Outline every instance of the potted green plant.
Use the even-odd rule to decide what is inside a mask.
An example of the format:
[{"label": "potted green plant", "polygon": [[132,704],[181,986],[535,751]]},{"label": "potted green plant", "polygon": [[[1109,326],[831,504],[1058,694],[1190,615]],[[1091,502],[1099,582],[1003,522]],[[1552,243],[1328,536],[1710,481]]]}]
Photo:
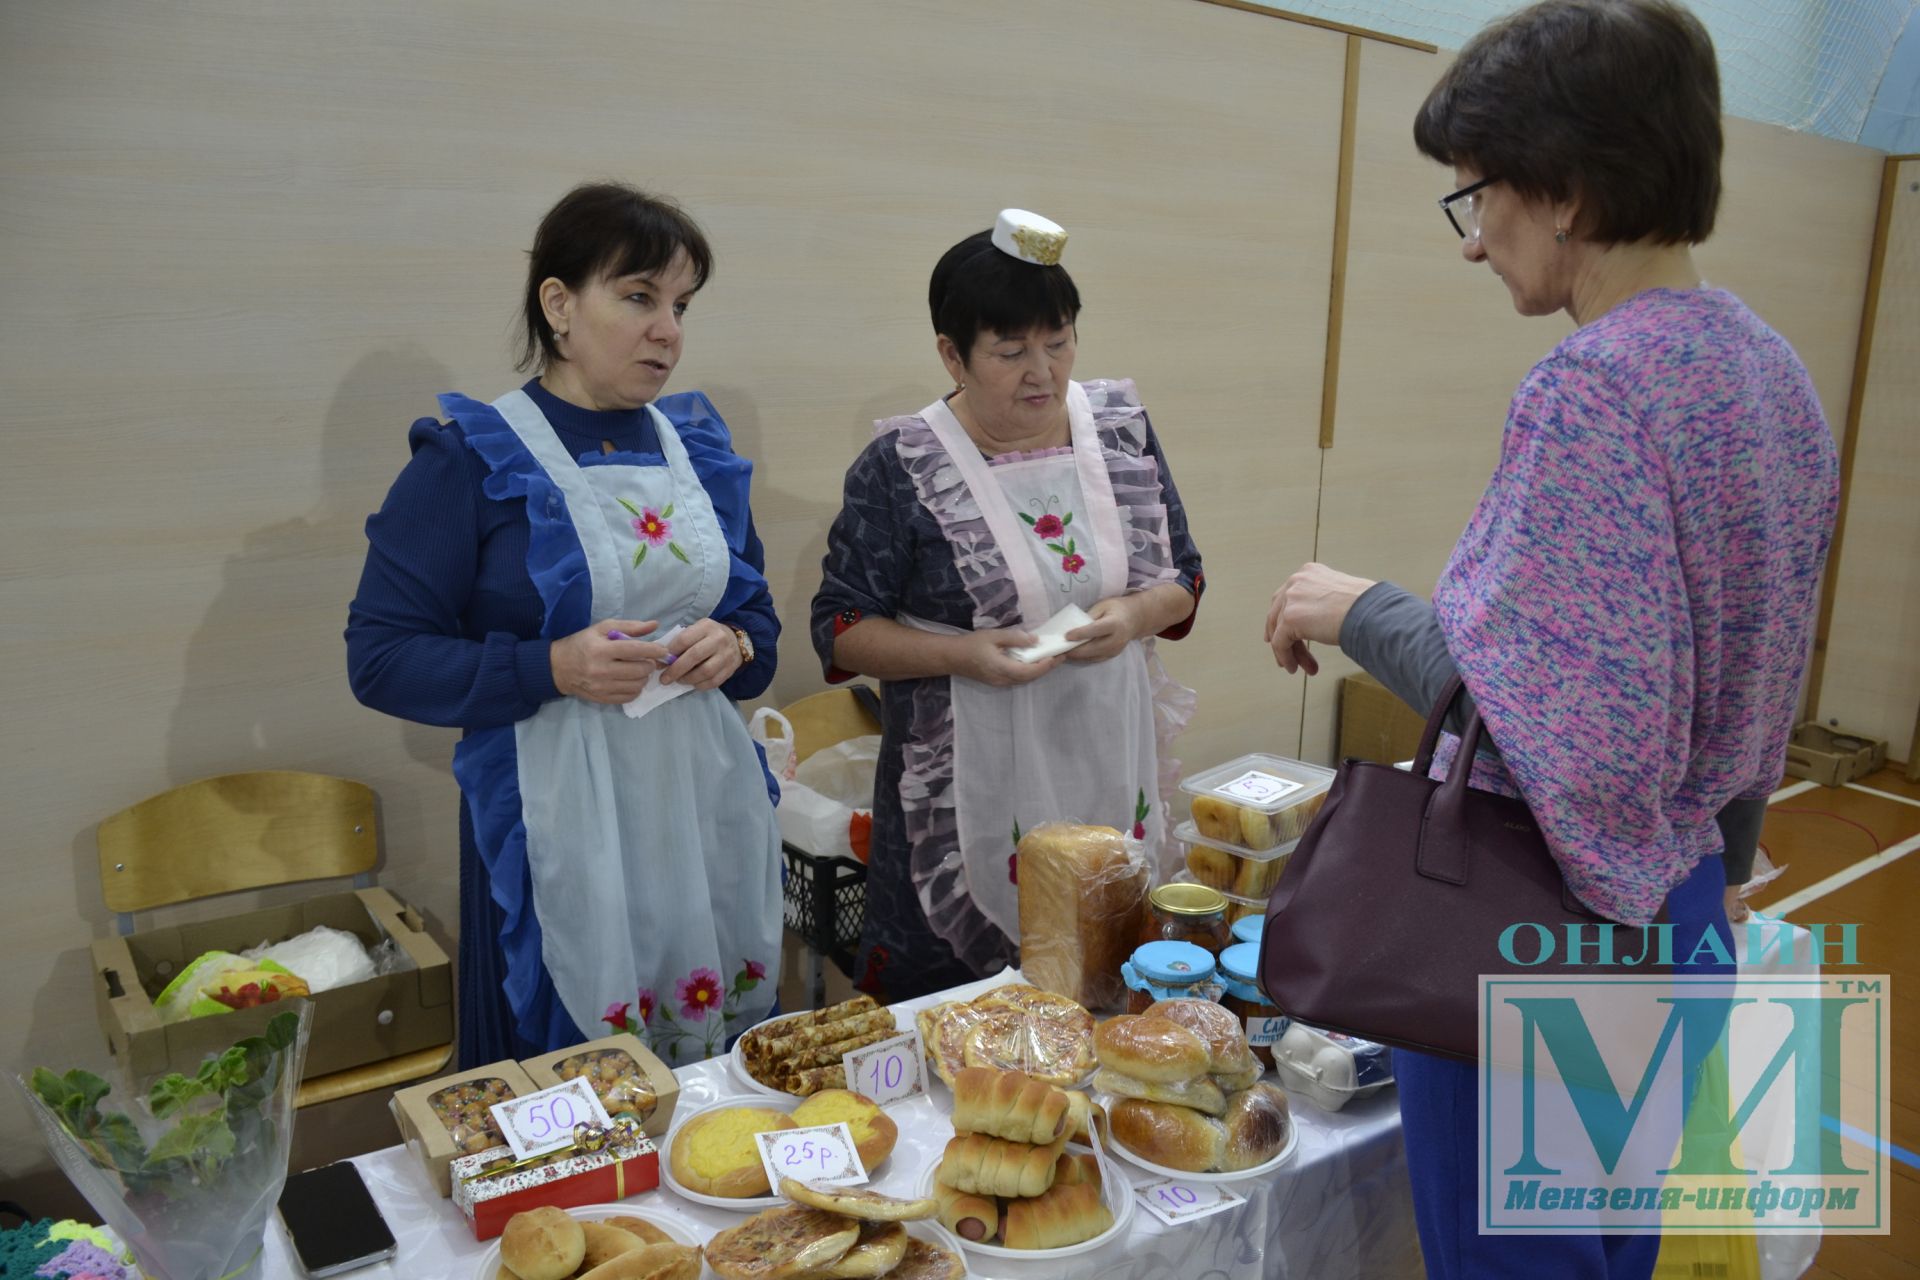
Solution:
[{"label": "potted green plant", "polygon": [[101,1218],[125,1240],[149,1280],[238,1280],[259,1274],[265,1229],[286,1178],[294,1105],[311,1022],[311,1006],[300,1000],[298,1008],[276,1015],[259,1036],[247,1037],[204,1061],[194,1074],[170,1073],[130,1087],[111,1110],[106,1105],[115,1087],[101,1076],[77,1069],[59,1075],[42,1067],[18,1082],[51,1154]]}]

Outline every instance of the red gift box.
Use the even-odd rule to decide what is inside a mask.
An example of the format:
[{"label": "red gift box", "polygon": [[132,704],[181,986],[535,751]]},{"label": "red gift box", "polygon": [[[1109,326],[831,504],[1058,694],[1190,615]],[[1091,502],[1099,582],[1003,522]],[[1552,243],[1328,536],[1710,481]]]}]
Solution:
[{"label": "red gift box", "polygon": [[545,1205],[567,1208],[618,1201],[659,1186],[659,1155],[648,1137],[636,1133],[595,1150],[566,1149],[528,1161],[515,1161],[511,1149],[504,1146],[457,1158],[451,1164],[452,1199],[468,1219],[477,1241],[500,1236],[508,1220],[516,1214]]}]

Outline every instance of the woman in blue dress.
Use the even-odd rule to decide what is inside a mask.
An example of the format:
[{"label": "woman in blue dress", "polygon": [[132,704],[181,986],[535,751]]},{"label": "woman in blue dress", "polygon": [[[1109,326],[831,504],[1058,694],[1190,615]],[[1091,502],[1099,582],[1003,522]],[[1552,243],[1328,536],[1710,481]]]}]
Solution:
[{"label": "woman in blue dress", "polygon": [[764,766],[734,706],[772,682],[778,629],[749,506],[750,462],[733,454],[726,426],[701,392],[660,396],[681,352],[685,311],[711,270],[711,251],[699,227],[675,205],[619,184],[588,184],[568,193],[541,222],[531,254],[524,304],[527,367],[537,376],[491,403],[442,395],[444,422],[421,418],[408,434],[413,455],[368,526],[369,553],[346,633],[351,687],[365,705],[417,722],[463,729],[453,768],[462,792],[458,1055],[463,1068],[570,1046],[606,1024],[637,1030],[674,1065],[709,1056],[770,1009],[780,936],[779,844]]}]

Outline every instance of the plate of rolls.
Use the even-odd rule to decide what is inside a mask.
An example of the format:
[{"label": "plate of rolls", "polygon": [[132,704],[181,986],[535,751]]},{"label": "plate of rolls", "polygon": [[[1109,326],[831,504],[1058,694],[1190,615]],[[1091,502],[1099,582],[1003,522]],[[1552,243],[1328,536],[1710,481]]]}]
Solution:
[{"label": "plate of rolls", "polygon": [[768,1020],[750,1028],[736,1039],[727,1061],[732,1072],[748,1090],[772,1097],[805,1097],[824,1090],[846,1088],[842,1060],[845,1053],[901,1034],[891,1010],[879,1006],[870,996],[861,995],[839,1004]]},{"label": "plate of rolls", "polygon": [[807,1098],[741,1098],[717,1103],[677,1118],[667,1137],[660,1165],[662,1181],[676,1193],[695,1203],[748,1213],[785,1203],[768,1184],[756,1137],[758,1133],[847,1122],[862,1161],[871,1175],[890,1154],[898,1138],[898,1125],[865,1095],[842,1089],[823,1090]]},{"label": "plate of rolls", "polygon": [[1116,1155],[1149,1172],[1201,1182],[1229,1182],[1260,1176],[1287,1162],[1297,1146],[1298,1135],[1284,1090],[1261,1081],[1262,1067],[1247,1045],[1239,1018],[1221,1006],[1205,999],[1172,999],[1157,1002],[1142,1014],[1111,1017],[1096,1029],[1095,1048],[1101,1064],[1093,1085],[1107,1099],[1108,1135]]},{"label": "plate of rolls", "polygon": [[953,1083],[955,1136],[926,1176],[921,1190],[938,1204],[938,1221],[970,1251],[997,1258],[1065,1257],[1095,1250],[1125,1232],[1133,1212],[1131,1185],[1100,1151],[1098,1114],[1084,1097],[1016,1070],[972,1066],[957,1072]]},{"label": "plate of rolls", "polygon": [[624,1204],[607,1204],[566,1209],[545,1206],[514,1216],[482,1259],[474,1280],[568,1280],[575,1277],[599,1280],[698,1280],[703,1270],[701,1248],[691,1227],[657,1210]]}]

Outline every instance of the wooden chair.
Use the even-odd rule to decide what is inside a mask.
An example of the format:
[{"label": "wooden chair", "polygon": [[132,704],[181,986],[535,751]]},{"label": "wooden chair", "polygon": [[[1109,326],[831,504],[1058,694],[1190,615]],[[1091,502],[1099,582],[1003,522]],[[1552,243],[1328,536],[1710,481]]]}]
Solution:
[{"label": "wooden chair", "polygon": [[[102,891],[122,937],[133,932],[133,913],[230,893],[313,880],[351,877],[356,890],[370,887],[378,846],[374,793],[365,784],[320,774],[288,771],[262,771],[201,779],[153,796],[102,821],[97,838]],[[302,1081],[297,1100],[301,1107],[428,1077],[444,1069],[454,1050],[450,1043]]]}]

